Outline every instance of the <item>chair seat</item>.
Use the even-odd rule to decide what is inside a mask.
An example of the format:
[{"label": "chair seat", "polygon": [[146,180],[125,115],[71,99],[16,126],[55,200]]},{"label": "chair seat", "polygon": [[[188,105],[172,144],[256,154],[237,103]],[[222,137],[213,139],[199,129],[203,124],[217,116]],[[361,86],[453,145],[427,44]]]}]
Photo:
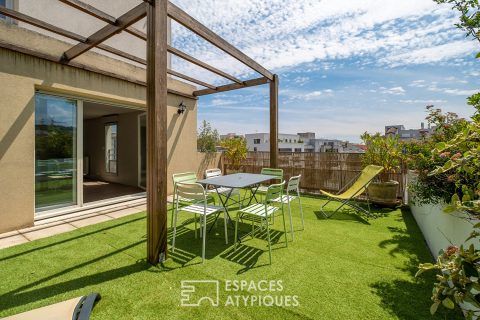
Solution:
[{"label": "chair seat", "polygon": [[185,211],[189,212],[203,215],[204,214],[208,216],[208,215],[213,214],[219,211],[223,211],[224,209],[225,208],[219,206],[207,205],[206,207],[206,211],[204,205],[198,204],[194,204],[184,207],[178,209],[181,211]]},{"label": "chair seat", "polygon": [[265,193],[266,195],[268,188],[268,186],[259,186],[256,192],[257,193]]},{"label": "chair seat", "polygon": [[297,196],[285,195],[282,196],[271,200],[270,200],[271,202],[284,203],[288,203],[297,198]]},{"label": "chair seat", "polygon": [[258,204],[254,204],[240,210],[239,212],[242,213],[256,216],[261,217],[267,217],[275,213],[278,209],[278,208],[271,206],[266,205],[266,213],[265,210],[265,205],[260,203]]},{"label": "chair seat", "polygon": [[320,191],[322,194],[335,199],[346,200],[350,199],[351,197],[350,195],[346,195],[345,193],[337,195],[321,190]]},{"label": "chair seat", "polygon": [[[218,189],[218,193],[221,194],[227,194],[230,192],[231,188],[225,187],[217,187],[219,188],[210,189],[206,192],[216,194]],[[236,188],[235,187],[232,191],[231,195],[238,195],[240,191]]]}]

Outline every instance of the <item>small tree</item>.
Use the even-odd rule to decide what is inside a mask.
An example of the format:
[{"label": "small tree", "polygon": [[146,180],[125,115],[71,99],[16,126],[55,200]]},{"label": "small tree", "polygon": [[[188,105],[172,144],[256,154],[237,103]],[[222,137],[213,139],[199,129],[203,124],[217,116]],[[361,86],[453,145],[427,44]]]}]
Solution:
[{"label": "small tree", "polygon": [[201,152],[211,153],[216,151],[216,147],[219,141],[219,135],[217,130],[212,128],[209,122],[203,120],[202,125],[198,133],[197,140],[197,150]]},{"label": "small tree", "polygon": [[248,150],[247,147],[246,139],[242,137],[238,137],[229,139],[222,141],[221,145],[225,150],[225,156],[230,162],[231,167],[235,170],[240,168],[242,161],[246,159]]}]

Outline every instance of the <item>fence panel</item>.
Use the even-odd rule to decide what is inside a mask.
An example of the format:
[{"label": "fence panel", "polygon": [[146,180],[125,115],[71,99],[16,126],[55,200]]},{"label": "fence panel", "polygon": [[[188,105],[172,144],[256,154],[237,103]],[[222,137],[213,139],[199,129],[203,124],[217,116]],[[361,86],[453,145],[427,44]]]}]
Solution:
[{"label": "fence panel", "polygon": [[[278,164],[284,171],[284,177],[286,181],[292,176],[301,174],[302,176],[300,187],[304,192],[311,193],[319,193],[319,189],[332,192],[337,192],[358,175],[362,168],[361,154],[357,153],[302,152],[280,152]],[[261,169],[270,165],[270,152],[248,152],[247,158],[243,161],[241,171],[249,173],[259,173]],[[390,175],[391,180],[395,180],[399,182],[398,197],[403,199],[405,185],[404,182],[404,174],[400,172]],[[223,171],[228,173],[228,167],[229,163],[228,159],[224,159],[225,170]]]}]

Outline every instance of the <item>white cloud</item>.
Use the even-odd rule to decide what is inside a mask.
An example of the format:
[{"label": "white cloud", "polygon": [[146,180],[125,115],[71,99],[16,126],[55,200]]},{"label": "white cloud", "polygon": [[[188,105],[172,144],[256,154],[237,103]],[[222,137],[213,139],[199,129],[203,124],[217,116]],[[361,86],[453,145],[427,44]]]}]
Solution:
[{"label": "white cloud", "polygon": [[[473,50],[473,42],[464,39],[462,33],[453,26],[457,18],[449,6],[439,5],[430,0],[402,0],[400,4],[397,0],[380,0],[342,1],[340,6],[337,0],[314,1],[310,0],[272,0],[268,1],[258,0],[229,1],[207,0],[173,0],[194,17],[267,68],[276,70],[311,64],[312,62],[343,58],[361,58],[366,64],[370,60],[374,63],[379,62],[390,67],[399,65],[437,62],[466,56]],[[173,44],[198,58],[237,76],[251,77],[252,70],[174,22],[173,27]],[[179,59],[174,59],[174,67],[180,71],[187,72],[199,78],[217,83],[223,80],[188,63]]]},{"label": "white cloud", "polygon": [[404,100],[400,100],[400,102],[410,104],[429,104],[442,103],[446,103],[447,101],[448,100],[434,99],[431,100],[427,99],[408,99]]},{"label": "white cloud", "polygon": [[397,86],[397,87],[388,88],[382,87],[380,87],[382,93],[386,94],[397,95],[403,95],[405,94],[405,90],[401,86]]}]

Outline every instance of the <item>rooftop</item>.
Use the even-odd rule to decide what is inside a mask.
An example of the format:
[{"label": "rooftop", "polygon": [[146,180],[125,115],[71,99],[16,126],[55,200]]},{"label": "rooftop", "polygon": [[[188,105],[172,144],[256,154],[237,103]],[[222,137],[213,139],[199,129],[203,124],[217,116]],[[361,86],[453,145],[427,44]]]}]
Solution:
[{"label": "rooftop", "polygon": [[[254,318],[293,319],[358,319],[367,317],[373,319],[443,319],[442,313],[432,318],[429,313],[431,284],[429,278],[415,279],[414,274],[419,262],[432,259],[409,209],[375,209],[377,218],[366,220],[353,213],[343,212],[326,221],[318,210],[324,199],[304,195],[305,231],[299,231],[301,225],[297,206],[293,207],[296,239],[285,248],[279,218],[274,226],[273,265],[268,265],[268,250],[262,236],[242,242],[240,250],[233,252],[233,244],[225,245],[221,223],[207,238],[206,262],[201,264],[201,241],[195,239],[192,220],[183,220],[177,239],[177,249],[164,264],[156,268],[145,261],[146,239],[146,216],[144,212],[5,249],[0,251],[0,272],[3,280],[0,289],[0,316],[6,316],[68,299],[90,292],[99,292],[103,297],[93,311],[93,319],[151,319],[160,317],[169,319],[214,318],[250,319]],[[257,291],[229,293],[220,290],[220,307],[180,307],[181,280],[219,280],[222,289],[226,280],[282,280],[283,290],[271,295],[297,295],[299,307],[253,307],[231,308],[223,306],[228,294],[266,295]],[[246,224],[242,230],[250,230]],[[185,213],[182,218],[191,217]]]}]

